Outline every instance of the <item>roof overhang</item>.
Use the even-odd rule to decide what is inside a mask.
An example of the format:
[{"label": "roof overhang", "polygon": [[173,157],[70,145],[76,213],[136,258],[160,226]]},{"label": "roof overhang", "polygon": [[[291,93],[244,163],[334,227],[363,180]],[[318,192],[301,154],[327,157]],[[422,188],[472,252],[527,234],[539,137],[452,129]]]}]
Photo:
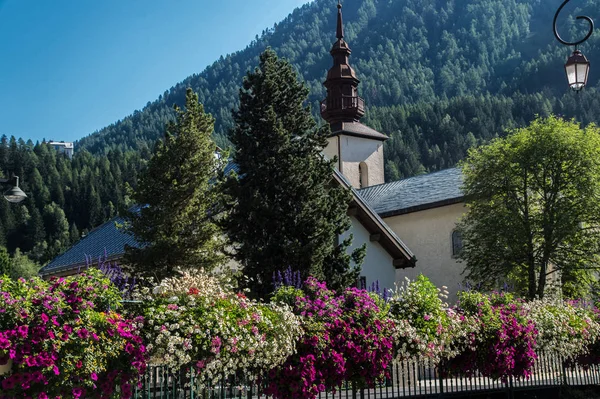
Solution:
[{"label": "roof overhang", "polygon": [[330,137],[342,135],[350,136],[381,141],[386,141],[389,137],[361,123],[356,121],[350,122],[342,121],[337,122],[333,122],[330,124],[331,128],[331,133]]},{"label": "roof overhang", "polygon": [[403,208],[381,213],[378,215],[382,218],[385,218],[407,214],[441,207],[461,203],[465,201],[464,195],[459,197],[446,199],[441,201],[434,202],[416,205],[411,207]]},{"label": "roof overhang", "polygon": [[[48,279],[52,277],[63,277],[78,274],[88,268],[88,263],[84,261],[76,263],[60,266],[47,271],[45,272],[43,267],[39,272],[39,276],[44,279]],[[104,259],[103,257],[103,261],[110,262],[116,261],[122,259],[124,254],[116,254]]]},{"label": "roof overhang", "polygon": [[370,233],[370,242],[378,242],[381,246],[393,259],[393,265],[396,269],[411,268],[416,266],[416,257],[410,250],[390,228],[364,200],[339,171],[334,170],[334,178],[340,185],[352,191],[352,200],[348,209],[348,215],[357,219],[365,228]]}]

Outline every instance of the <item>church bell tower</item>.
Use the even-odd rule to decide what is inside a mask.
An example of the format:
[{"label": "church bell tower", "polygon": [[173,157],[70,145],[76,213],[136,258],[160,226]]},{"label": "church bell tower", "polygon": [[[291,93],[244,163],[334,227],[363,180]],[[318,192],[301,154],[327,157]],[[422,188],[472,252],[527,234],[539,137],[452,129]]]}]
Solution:
[{"label": "church bell tower", "polygon": [[384,183],[384,170],[383,143],[388,137],[364,125],[360,121],[365,112],[364,100],[358,95],[358,87],[359,81],[354,70],[349,64],[350,48],[344,39],[344,33],[342,15],[342,5],[338,2],[336,40],[330,52],[333,59],[333,66],[328,72],[326,80],[323,84],[327,90],[327,98],[321,102],[321,117],[330,124],[332,134],[328,139],[329,143],[324,151],[325,155],[331,158],[337,156],[338,160],[337,167],[356,189]]}]

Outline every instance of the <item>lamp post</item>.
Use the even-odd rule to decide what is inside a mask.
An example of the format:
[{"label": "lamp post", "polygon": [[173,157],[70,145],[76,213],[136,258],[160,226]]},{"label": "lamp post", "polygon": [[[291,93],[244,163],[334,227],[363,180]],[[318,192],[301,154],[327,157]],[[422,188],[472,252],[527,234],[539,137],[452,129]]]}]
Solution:
[{"label": "lamp post", "polygon": [[562,39],[559,34],[557,28],[557,19],[561,11],[570,0],[565,0],[558,9],[554,17],[553,26],[554,34],[557,40],[561,43],[568,46],[575,46],[574,51],[568,59],[565,65],[565,70],[570,88],[575,91],[580,91],[587,83],[588,76],[589,72],[590,64],[584,54],[578,49],[578,45],[586,41],[592,35],[594,28],[593,20],[589,17],[585,16],[577,16],[576,19],[582,19],[588,22],[589,26],[589,31],[583,39],[573,42],[569,42]]},{"label": "lamp post", "polygon": [[12,203],[19,203],[24,200],[27,196],[19,187],[19,176],[12,176],[12,178],[6,179],[0,179],[0,183],[6,184],[10,182],[14,179],[16,184],[9,189],[4,193],[4,198],[8,201]]}]

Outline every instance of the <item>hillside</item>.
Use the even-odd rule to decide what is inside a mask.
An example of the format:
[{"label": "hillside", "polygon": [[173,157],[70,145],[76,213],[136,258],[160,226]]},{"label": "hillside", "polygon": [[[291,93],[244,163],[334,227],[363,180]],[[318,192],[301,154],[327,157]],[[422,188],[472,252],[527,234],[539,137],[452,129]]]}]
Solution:
[{"label": "hillside", "polygon": [[[556,113],[588,122],[597,120],[599,75],[592,69],[587,92],[578,96],[567,92],[562,64],[571,50],[557,43],[551,32],[552,17],[556,8],[538,0],[345,0],[343,9],[347,39],[353,50],[351,61],[362,81],[359,89],[368,106],[366,122],[392,136],[386,149],[388,179],[449,166],[463,157],[467,147],[480,140],[486,140],[508,127],[524,125],[536,114]],[[226,145],[226,135],[231,123],[230,110],[236,106],[237,92],[245,72],[257,65],[259,53],[268,45],[293,63],[311,90],[310,100],[314,110],[325,94],[322,82],[332,62],[328,52],[334,39],[336,6],[330,1],[317,0],[293,11],[285,20],[266,31],[242,51],[223,57],[200,73],[177,84],[142,110],[81,140],[78,146],[98,155],[116,147],[122,150],[148,148],[161,134],[165,123],[171,116],[173,103],[182,104],[187,86],[197,91],[207,110],[217,118],[216,138],[220,145]],[[582,8],[566,7],[561,16],[561,30],[564,36],[575,35],[586,27],[575,24],[574,15],[581,13],[593,16],[600,0],[576,1]],[[593,65],[599,65],[598,48],[599,39],[597,34],[584,45],[583,50]]]}]

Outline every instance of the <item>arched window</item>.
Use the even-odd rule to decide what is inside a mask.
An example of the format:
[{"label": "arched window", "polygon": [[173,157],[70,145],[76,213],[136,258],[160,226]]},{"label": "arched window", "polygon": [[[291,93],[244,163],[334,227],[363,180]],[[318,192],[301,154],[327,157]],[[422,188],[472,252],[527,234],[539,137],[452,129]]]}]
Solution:
[{"label": "arched window", "polygon": [[452,233],[452,253],[453,257],[459,256],[461,252],[463,247],[462,237],[460,231],[456,230],[455,229]]},{"label": "arched window", "polygon": [[359,165],[359,188],[363,188],[368,187],[368,167],[366,163],[362,161]]}]

